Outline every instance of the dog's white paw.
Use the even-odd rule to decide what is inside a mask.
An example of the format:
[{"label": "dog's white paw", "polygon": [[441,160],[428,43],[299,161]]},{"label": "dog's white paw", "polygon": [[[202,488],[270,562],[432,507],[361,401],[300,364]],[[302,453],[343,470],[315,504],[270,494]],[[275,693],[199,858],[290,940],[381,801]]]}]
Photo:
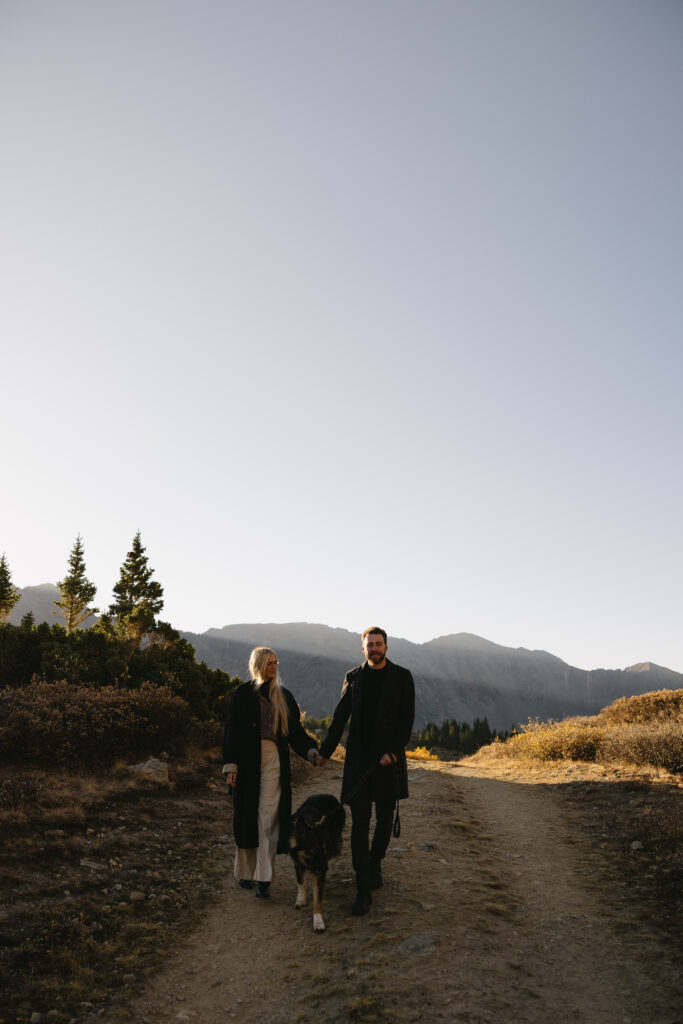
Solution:
[{"label": "dog's white paw", "polygon": [[298,910],[306,906],[307,901],[306,892],[300,885],[298,888],[296,901],[295,905]]},{"label": "dog's white paw", "polygon": [[313,926],[315,931],[325,931],[325,925],[321,914],[313,914]]}]

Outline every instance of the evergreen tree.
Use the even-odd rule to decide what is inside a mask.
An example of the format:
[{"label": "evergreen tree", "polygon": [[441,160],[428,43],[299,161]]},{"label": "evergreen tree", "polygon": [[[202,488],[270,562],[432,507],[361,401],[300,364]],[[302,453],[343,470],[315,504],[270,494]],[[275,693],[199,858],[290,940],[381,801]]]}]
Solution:
[{"label": "evergreen tree", "polygon": [[78,628],[87,619],[97,613],[99,609],[88,606],[96,594],[97,587],[86,578],[82,541],[79,533],[73,547],[69,560],[70,571],[63,581],[57,583],[62,599],[54,602],[57,608],[61,610],[64,620],[67,634]]},{"label": "evergreen tree", "polygon": [[150,567],[141,542],[140,531],[134,537],[133,544],[121,569],[119,581],[112,589],[116,599],[109,609],[109,614],[115,617],[122,633],[139,637],[155,629],[155,617],[163,607],[163,589],[160,584],[152,579],[153,571]]},{"label": "evergreen tree", "polygon": [[5,622],[9,616],[14,606],[18,601],[20,597],[20,592],[12,583],[11,575],[4,552],[0,560],[0,623]]}]

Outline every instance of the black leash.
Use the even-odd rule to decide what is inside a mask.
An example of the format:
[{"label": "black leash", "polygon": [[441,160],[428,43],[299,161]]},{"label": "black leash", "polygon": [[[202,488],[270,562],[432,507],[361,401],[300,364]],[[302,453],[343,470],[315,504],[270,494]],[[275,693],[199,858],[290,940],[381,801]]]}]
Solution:
[{"label": "black leash", "polygon": [[[396,801],[396,811],[393,824],[392,831],[394,837],[399,838],[401,833],[400,814],[399,808],[400,804],[398,768],[398,762],[394,761],[393,767]],[[377,764],[371,765],[358,782],[340,803],[343,804],[350,804],[351,799],[355,796],[379,765],[379,761]]]},{"label": "black leash", "polygon": [[343,804],[350,804],[351,799],[356,795],[374,771],[379,766],[379,762],[372,765],[368,768],[359,781],[346,796],[343,800],[339,801]]},{"label": "black leash", "polygon": [[394,775],[396,799],[396,811],[392,830],[394,838],[399,838],[401,831],[399,808],[400,803],[399,790],[398,763],[394,762]]}]

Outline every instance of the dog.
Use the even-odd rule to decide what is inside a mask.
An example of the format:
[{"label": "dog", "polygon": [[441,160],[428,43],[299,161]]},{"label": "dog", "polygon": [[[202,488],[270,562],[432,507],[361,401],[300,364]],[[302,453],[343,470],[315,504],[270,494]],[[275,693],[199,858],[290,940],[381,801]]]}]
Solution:
[{"label": "dog", "polygon": [[335,797],[325,794],[317,794],[308,798],[291,816],[290,843],[289,853],[294,864],[298,886],[296,908],[301,909],[307,904],[306,879],[307,872],[313,877],[313,927],[316,932],[325,930],[322,912],[326,875],[329,859],[339,855],[342,843],[342,834],[346,819],[344,806]]}]

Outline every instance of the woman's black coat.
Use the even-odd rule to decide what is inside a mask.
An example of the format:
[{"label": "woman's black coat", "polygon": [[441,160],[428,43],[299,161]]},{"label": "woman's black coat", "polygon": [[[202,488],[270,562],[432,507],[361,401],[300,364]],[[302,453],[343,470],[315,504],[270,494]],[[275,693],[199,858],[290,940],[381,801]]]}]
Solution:
[{"label": "woman's black coat", "polygon": [[405,748],[410,739],[414,717],[414,683],[410,671],[387,660],[387,667],[379,699],[370,749],[363,746],[362,697],[364,666],[358,666],[346,674],[340,699],[335,710],[328,733],[321,745],[320,752],[323,757],[329,758],[338,744],[347,720],[351,717],[346,749],[341,798],[343,802],[371,765],[377,765],[384,753],[394,754],[397,760],[395,766],[378,766],[371,776],[371,793],[374,800],[390,800],[397,796],[402,799],[409,797]]},{"label": "woman's black coat", "polygon": [[[238,847],[245,849],[258,848],[258,818],[261,754],[261,719],[258,693],[253,682],[246,682],[237,687],[231,699],[224,736],[224,764],[234,763],[238,766],[237,783],[234,788],[233,823],[235,840]],[[277,853],[287,853],[291,811],[291,774],[289,746],[304,759],[311,748],[317,749],[317,743],[306,732],[301,724],[299,708],[291,693],[283,687],[282,691],[287,705],[289,733],[287,737],[279,736],[277,742],[280,764],[279,835]]]}]

